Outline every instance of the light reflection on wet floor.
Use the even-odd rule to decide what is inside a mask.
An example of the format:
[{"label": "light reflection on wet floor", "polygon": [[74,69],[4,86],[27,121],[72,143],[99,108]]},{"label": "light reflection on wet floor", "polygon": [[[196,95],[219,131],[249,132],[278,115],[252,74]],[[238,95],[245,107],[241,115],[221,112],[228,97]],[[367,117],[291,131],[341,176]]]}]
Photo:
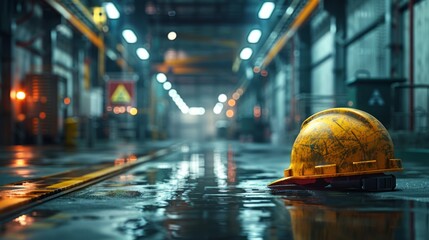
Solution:
[{"label": "light reflection on wet floor", "polygon": [[401,190],[390,193],[341,192],[313,190],[290,190],[275,194],[266,189],[266,184],[279,177],[277,168],[287,167],[285,157],[288,153],[265,150],[253,150],[243,149],[236,145],[218,144],[194,145],[182,148],[182,152],[178,152],[153,162],[146,163],[128,172],[80,191],[65,196],[42,205],[15,219],[2,225],[1,236],[6,239],[46,239],[50,238],[75,239],[255,239],[427,239],[429,235],[429,203],[397,198]]}]

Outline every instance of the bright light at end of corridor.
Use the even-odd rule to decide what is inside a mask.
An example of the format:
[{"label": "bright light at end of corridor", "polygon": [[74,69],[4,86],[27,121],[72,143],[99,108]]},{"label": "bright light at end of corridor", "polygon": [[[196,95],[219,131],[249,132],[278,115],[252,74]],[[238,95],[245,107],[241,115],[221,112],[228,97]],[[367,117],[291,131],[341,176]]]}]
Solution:
[{"label": "bright light at end of corridor", "polygon": [[174,99],[174,98],[178,95],[176,90],[174,89],[170,89],[168,93],[170,97]]},{"label": "bright light at end of corridor", "polygon": [[252,57],[253,51],[251,48],[247,47],[245,48],[243,48],[240,53],[240,57],[242,60],[246,60],[250,59],[251,55]]},{"label": "bright light at end of corridor", "polygon": [[262,6],[260,10],[259,9],[258,17],[261,19],[266,19],[270,18],[271,15],[275,7],[275,4],[272,2],[265,2]]},{"label": "bright light at end of corridor", "polygon": [[172,88],[172,84],[170,82],[166,82],[163,84],[163,88],[168,91],[169,90]]},{"label": "bright light at end of corridor", "polygon": [[222,103],[218,103],[214,106],[213,111],[216,115],[217,113],[217,115],[221,113],[223,109],[223,105]]},{"label": "bright light at end of corridor", "polygon": [[228,97],[224,94],[220,94],[218,97],[218,101],[222,103],[226,102],[227,98]]},{"label": "bright light at end of corridor", "polygon": [[192,115],[204,115],[205,113],[205,109],[202,107],[193,107],[189,108],[189,114]]},{"label": "bright light at end of corridor", "polygon": [[123,38],[128,42],[126,43],[136,43],[137,41],[137,37],[133,31],[129,29],[124,29],[126,30],[123,30],[122,34]]},{"label": "bright light at end of corridor", "polygon": [[106,2],[108,3],[105,3],[104,7],[106,12],[109,19],[118,19],[120,16],[120,14],[118,10],[114,4],[110,2]]}]

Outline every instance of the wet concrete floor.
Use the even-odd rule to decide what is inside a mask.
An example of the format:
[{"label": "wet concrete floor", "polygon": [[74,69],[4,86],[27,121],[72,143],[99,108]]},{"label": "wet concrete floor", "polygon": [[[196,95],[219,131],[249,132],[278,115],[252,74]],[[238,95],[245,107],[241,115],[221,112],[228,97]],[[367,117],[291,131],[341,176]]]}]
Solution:
[{"label": "wet concrete floor", "polygon": [[296,189],[273,193],[265,186],[270,182],[282,176],[283,169],[289,166],[289,151],[268,145],[246,144],[223,142],[213,142],[202,144],[184,144],[178,151],[154,161],[148,162],[110,179],[50,201],[33,208],[11,220],[2,223],[0,230],[0,238],[5,239],[182,239],[429,239],[429,164],[422,159],[403,159],[405,171],[397,175],[397,190],[390,192],[366,193],[367,192]]}]

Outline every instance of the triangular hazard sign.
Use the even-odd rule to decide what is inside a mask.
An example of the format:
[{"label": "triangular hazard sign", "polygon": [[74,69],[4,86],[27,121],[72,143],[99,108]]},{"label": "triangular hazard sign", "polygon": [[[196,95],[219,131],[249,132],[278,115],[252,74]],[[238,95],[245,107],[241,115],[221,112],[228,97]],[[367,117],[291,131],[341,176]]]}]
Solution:
[{"label": "triangular hazard sign", "polygon": [[368,104],[371,106],[373,106],[377,104],[377,105],[382,106],[384,105],[384,101],[378,89],[375,89],[372,94],[371,98],[369,99]]},{"label": "triangular hazard sign", "polygon": [[127,90],[123,84],[119,84],[113,93],[111,97],[111,101],[114,103],[128,103],[132,100],[131,99],[130,95]]}]

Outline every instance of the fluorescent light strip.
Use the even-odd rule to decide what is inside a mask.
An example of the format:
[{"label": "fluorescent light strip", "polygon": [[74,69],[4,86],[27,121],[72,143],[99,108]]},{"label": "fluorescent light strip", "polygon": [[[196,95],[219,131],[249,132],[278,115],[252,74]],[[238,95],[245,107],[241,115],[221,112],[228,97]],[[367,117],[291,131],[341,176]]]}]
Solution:
[{"label": "fluorescent light strip", "polygon": [[273,11],[274,11],[275,5],[273,2],[265,2],[262,6],[258,14],[258,17],[261,19],[269,19]]}]

